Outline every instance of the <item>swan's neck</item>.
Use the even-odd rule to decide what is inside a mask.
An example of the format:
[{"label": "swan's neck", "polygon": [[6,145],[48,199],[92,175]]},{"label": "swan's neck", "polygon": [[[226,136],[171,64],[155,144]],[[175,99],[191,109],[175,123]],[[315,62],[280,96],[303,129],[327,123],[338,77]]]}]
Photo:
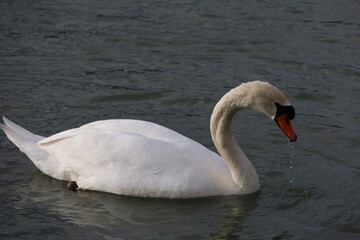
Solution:
[{"label": "swan's neck", "polygon": [[212,138],[216,148],[227,164],[231,173],[233,180],[239,188],[239,193],[249,193],[257,191],[259,189],[260,185],[258,176],[253,166],[237,143],[236,140],[231,131],[231,122],[234,115],[241,109],[248,107],[245,101],[238,100],[243,96],[237,96],[235,97],[231,90],[217,103],[211,116],[210,127]]}]

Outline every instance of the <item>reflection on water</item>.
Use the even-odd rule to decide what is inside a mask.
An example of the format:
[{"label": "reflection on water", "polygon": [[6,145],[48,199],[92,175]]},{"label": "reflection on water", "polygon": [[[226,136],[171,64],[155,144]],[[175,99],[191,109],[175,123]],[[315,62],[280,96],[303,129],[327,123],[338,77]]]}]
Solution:
[{"label": "reflection on water", "polygon": [[[148,236],[156,237],[154,230],[162,229],[158,237],[175,236],[184,237],[190,239],[193,237],[202,235],[203,228],[212,228],[210,236],[214,238],[221,238],[239,233],[244,229],[244,225],[248,216],[256,207],[256,201],[258,194],[242,197],[237,196],[202,198],[197,199],[179,200],[157,199],[126,197],[104,193],[88,191],[81,191],[75,192],[69,191],[66,187],[66,183],[51,178],[37,171],[33,175],[34,179],[29,184],[30,195],[28,201],[33,201],[49,214],[53,214],[61,216],[63,221],[74,224],[77,226],[92,226],[96,232],[104,236],[108,236],[115,237],[119,232],[126,232],[127,236],[145,238]],[[199,224],[195,229],[193,225],[195,221]]]}]

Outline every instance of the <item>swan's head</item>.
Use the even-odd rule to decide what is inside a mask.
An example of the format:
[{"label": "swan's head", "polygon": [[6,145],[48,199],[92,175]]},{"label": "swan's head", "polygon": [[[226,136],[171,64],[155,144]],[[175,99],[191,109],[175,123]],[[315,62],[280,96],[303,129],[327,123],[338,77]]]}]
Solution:
[{"label": "swan's head", "polygon": [[241,85],[233,90],[236,95],[237,100],[240,107],[258,110],[258,111],[263,113],[275,121],[280,128],[284,133],[288,139],[292,142],[296,141],[297,137],[293,129],[291,124],[291,120],[295,118],[295,111],[293,107],[287,98],[279,89],[272,85],[266,82],[256,81],[241,84]]}]

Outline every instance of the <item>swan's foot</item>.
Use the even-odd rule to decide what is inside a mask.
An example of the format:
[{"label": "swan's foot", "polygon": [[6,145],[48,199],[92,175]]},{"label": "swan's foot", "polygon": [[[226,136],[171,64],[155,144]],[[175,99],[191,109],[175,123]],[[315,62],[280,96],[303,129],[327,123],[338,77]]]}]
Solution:
[{"label": "swan's foot", "polygon": [[79,188],[76,182],[77,181],[72,181],[68,183],[67,188],[72,191],[75,191]]}]

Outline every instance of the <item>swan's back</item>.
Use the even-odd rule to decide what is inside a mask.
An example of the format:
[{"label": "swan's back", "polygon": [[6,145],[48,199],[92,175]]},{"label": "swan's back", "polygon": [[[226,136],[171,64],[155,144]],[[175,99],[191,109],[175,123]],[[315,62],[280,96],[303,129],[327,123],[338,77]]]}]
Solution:
[{"label": "swan's back", "polygon": [[106,120],[98,121],[83,125],[81,128],[87,128],[106,129],[116,131],[121,131],[141,135],[145,137],[176,143],[187,143],[190,141],[194,142],[194,141],[170,129],[155,123],[140,120],[126,119],[114,119],[110,120]]}]

